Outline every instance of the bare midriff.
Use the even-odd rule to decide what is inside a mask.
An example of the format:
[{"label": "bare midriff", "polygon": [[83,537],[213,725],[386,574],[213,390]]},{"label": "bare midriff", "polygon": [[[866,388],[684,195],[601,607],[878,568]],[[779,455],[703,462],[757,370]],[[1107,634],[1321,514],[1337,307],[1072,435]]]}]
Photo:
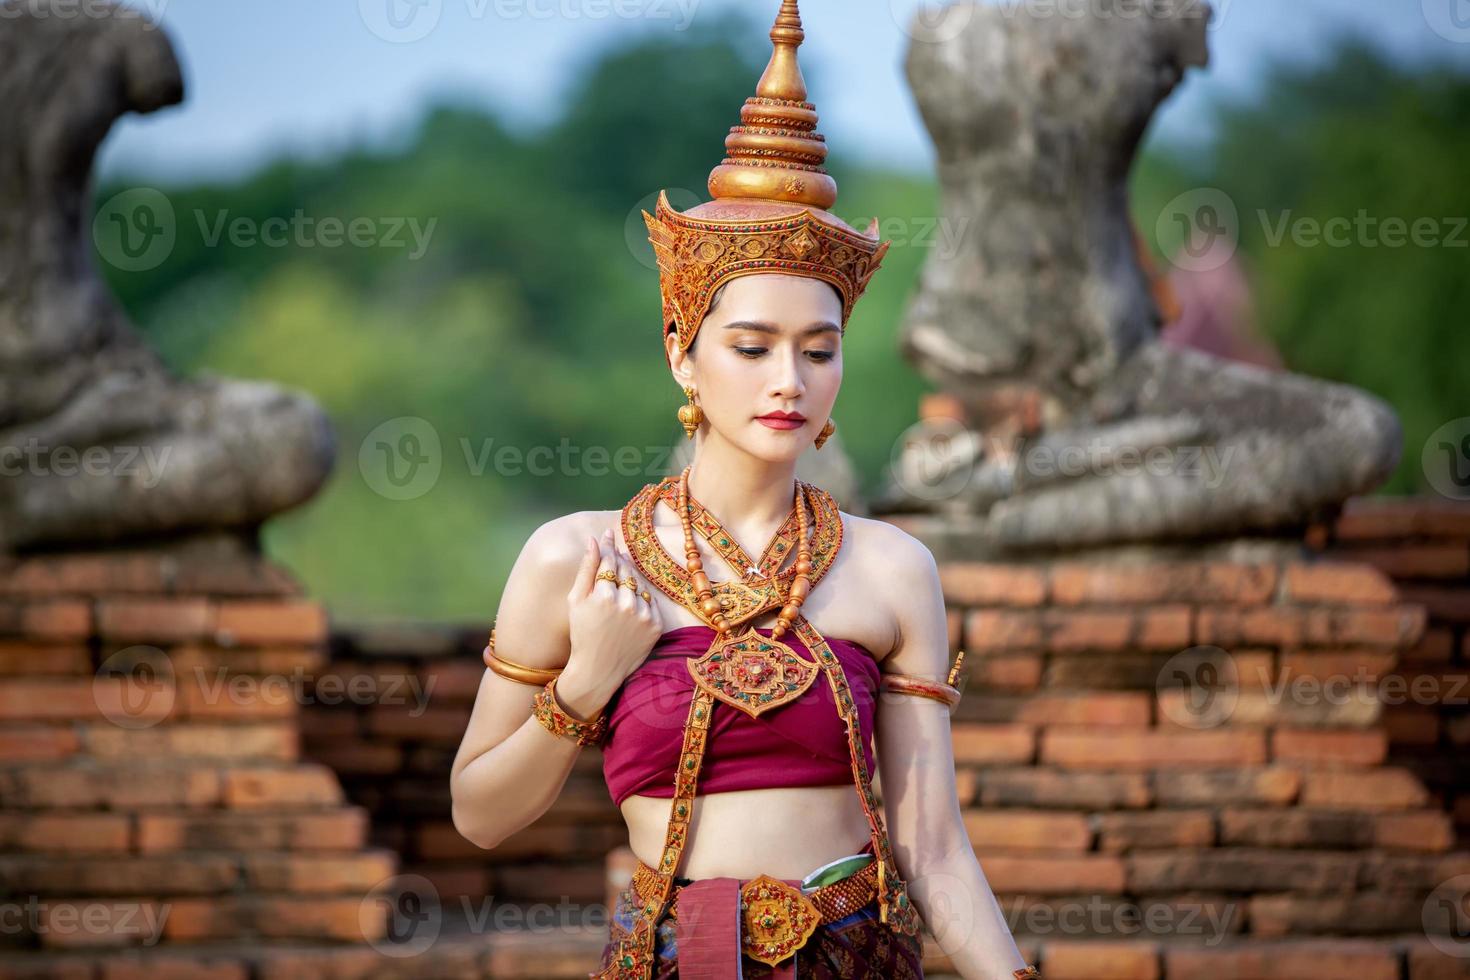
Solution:
[{"label": "bare midriff", "polygon": [[[725,876],[747,879],[763,873],[782,879],[799,879],[816,868],[838,858],[861,851],[871,838],[869,827],[855,784],[742,790],[697,795],[689,835],[677,874],[692,879]],[[663,849],[672,799],[638,795],[625,798],[621,807],[629,832],[630,846],[635,856],[654,867]]]}]

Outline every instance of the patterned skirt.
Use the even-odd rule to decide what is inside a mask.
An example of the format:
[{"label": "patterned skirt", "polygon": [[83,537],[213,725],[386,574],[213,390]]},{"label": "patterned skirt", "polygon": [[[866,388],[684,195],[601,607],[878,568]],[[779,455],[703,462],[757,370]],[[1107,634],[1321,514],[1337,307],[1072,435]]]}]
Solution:
[{"label": "patterned skirt", "polygon": [[[877,897],[845,917],[820,925],[794,955],[794,960],[780,963],[782,970],[793,967],[797,980],[919,980],[922,976],[922,940],[917,936],[907,936],[880,922]],[[666,911],[657,924],[655,932],[656,965],[653,980],[667,980],[678,977],[676,922]],[[631,885],[620,892],[611,919],[609,942],[605,945],[599,969],[607,969],[618,940],[626,936],[632,927],[636,902]],[[742,977],[748,980],[771,977],[772,966],[741,956]],[[688,884],[691,879],[676,876],[675,885]]]}]

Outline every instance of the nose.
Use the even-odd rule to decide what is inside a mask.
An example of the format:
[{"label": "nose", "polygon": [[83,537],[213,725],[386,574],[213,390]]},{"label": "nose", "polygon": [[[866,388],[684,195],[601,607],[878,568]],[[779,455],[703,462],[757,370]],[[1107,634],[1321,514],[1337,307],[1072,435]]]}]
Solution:
[{"label": "nose", "polygon": [[793,346],[783,345],[772,359],[773,373],[769,394],[773,400],[795,400],[805,393],[805,385],[802,376],[801,352]]}]

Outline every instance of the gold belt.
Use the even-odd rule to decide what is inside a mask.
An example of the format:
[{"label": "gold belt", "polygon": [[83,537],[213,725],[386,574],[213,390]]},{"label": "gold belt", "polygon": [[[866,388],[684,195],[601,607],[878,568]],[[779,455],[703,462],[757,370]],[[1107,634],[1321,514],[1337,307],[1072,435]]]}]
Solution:
[{"label": "gold belt", "polygon": [[[816,928],[847,916],[873,901],[878,895],[878,863],[876,859],[853,874],[808,892],[779,879],[763,874],[743,882],[740,887],[742,930],[740,941],[744,955],[773,966],[801,948]],[[658,894],[659,878],[654,869],[639,860],[632,876],[632,888],[635,899],[641,904]],[[684,885],[675,885],[668,912],[669,918],[677,920],[678,896]]]}]

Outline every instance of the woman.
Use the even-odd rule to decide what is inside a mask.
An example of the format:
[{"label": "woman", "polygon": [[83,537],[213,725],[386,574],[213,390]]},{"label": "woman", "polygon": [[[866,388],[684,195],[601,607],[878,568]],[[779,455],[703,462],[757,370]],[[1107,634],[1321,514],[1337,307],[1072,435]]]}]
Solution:
[{"label": "woman", "polygon": [[[795,55],[803,36],[795,0],[784,0],[772,31],[773,57],[708,183],[715,200],[678,214],[660,194],[654,215],[644,214],[659,263],[668,368],[689,399],[678,415],[695,444],[693,463],[679,475],[645,487],[621,510],[576,513],[545,524],[531,536],[510,574],[486,652],[487,671],[452,776],[454,823],[463,835],[487,849],[533,822],[553,804],[582,746],[602,744],[608,787],[623,814],[639,867],[618,902],[597,977],[921,977],[921,928],[925,922],[962,977],[1037,977],[1020,957],[969,843],[957,800],[948,715],[959,696],[949,672],[947,619],[933,557],[921,543],[889,524],[842,514],[828,494],[794,478],[798,456],[827,439],[842,375],[841,338],[852,307],[887,249],[872,226],[861,234],[827,212],[837,195]],[[884,775],[881,805],[870,787],[876,765]]]}]

